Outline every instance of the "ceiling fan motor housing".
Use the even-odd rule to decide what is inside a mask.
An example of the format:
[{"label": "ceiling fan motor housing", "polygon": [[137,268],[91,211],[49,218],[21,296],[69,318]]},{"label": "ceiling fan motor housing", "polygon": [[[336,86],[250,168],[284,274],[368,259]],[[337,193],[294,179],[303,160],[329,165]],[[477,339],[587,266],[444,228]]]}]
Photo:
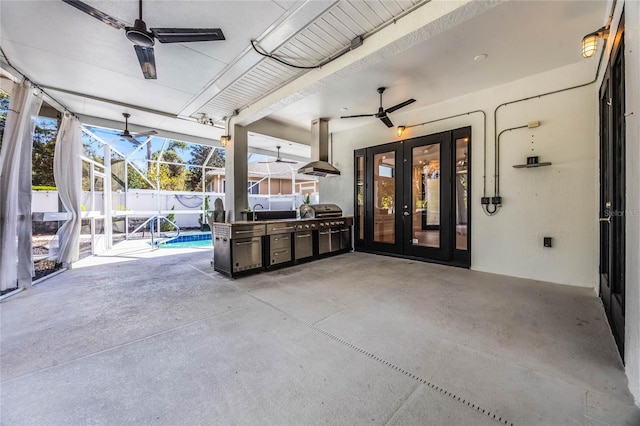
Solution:
[{"label": "ceiling fan motor housing", "polygon": [[145,22],[139,19],[136,19],[133,27],[125,27],[126,36],[130,41],[136,45],[146,47],[150,47],[154,46],[155,42],[153,33],[147,31]]}]

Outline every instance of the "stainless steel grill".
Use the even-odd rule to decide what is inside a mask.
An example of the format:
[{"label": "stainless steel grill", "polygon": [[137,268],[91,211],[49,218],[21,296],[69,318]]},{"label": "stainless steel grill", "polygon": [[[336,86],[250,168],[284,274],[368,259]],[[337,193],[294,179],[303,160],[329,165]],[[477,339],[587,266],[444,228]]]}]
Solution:
[{"label": "stainless steel grill", "polygon": [[331,218],[342,217],[342,211],[340,207],[334,204],[306,204],[300,206],[300,218],[307,219],[315,218],[318,219]]}]

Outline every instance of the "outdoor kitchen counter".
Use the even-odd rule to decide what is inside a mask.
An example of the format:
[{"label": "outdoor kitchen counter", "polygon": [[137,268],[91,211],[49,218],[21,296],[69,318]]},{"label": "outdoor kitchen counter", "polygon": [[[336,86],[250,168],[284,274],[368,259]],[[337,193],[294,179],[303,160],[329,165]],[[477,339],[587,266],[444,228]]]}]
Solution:
[{"label": "outdoor kitchen counter", "polygon": [[352,215],[326,218],[282,219],[251,221],[240,220],[228,223],[213,223],[211,228],[214,250],[212,264],[215,270],[231,277],[242,273],[259,272],[263,270],[293,265],[299,263],[348,252],[352,249],[351,239]]}]

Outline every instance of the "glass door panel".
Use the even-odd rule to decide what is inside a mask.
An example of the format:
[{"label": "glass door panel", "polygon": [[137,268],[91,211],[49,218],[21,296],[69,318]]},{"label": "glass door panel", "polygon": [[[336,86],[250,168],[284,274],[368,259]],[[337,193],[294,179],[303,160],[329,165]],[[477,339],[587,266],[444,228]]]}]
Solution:
[{"label": "glass door panel", "polygon": [[468,250],[468,151],[469,137],[455,139],[455,189],[455,201],[456,205],[455,212],[456,217],[455,224],[455,246],[456,250]]},{"label": "glass door panel", "polygon": [[430,145],[412,148],[412,188],[413,192],[412,201],[412,231],[411,244],[415,246],[440,247],[440,142]]},{"label": "glass door panel", "polygon": [[383,152],[373,156],[373,169],[374,173],[373,184],[373,195],[374,207],[373,212],[374,228],[373,241],[391,244],[395,244],[396,240],[395,228],[396,182],[395,176],[396,162],[395,151]]},{"label": "glass door panel", "polygon": [[[357,213],[359,223],[364,223],[364,191],[365,187],[364,176],[364,156],[358,157],[357,180]],[[364,227],[359,225],[358,234],[358,238],[364,241]]]},{"label": "glass door panel", "polygon": [[354,223],[354,244],[356,249],[364,248],[365,240],[365,202],[367,198],[365,189],[366,189],[365,171],[366,157],[366,149],[355,150],[355,162],[354,166],[355,172],[355,184]]},{"label": "glass door panel", "polygon": [[450,178],[452,169],[451,140],[451,132],[443,132],[438,134],[421,137],[405,141],[404,152],[405,164],[404,177],[405,184],[404,191],[405,208],[403,216],[403,225],[404,255],[447,261],[451,260],[451,246],[450,242],[451,232],[451,189]]}]

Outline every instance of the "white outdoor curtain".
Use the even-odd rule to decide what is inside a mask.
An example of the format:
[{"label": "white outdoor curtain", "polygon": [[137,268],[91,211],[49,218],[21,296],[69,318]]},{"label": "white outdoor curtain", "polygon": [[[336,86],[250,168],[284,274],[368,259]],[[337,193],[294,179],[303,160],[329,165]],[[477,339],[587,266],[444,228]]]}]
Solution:
[{"label": "white outdoor curtain", "polygon": [[81,125],[78,119],[67,112],[60,125],[55,146],[54,161],[54,177],[59,197],[65,209],[72,216],[60,228],[50,245],[49,258],[61,263],[68,265],[78,260],[79,256],[79,244],[81,223],[82,169],[81,157],[82,149],[82,134]]},{"label": "white outdoor curtain", "polygon": [[0,291],[18,287],[30,287],[33,275],[31,202],[32,180],[32,153],[33,135],[42,100],[41,92],[36,94],[30,83],[26,81],[22,83],[15,83],[12,90],[0,155]]}]

